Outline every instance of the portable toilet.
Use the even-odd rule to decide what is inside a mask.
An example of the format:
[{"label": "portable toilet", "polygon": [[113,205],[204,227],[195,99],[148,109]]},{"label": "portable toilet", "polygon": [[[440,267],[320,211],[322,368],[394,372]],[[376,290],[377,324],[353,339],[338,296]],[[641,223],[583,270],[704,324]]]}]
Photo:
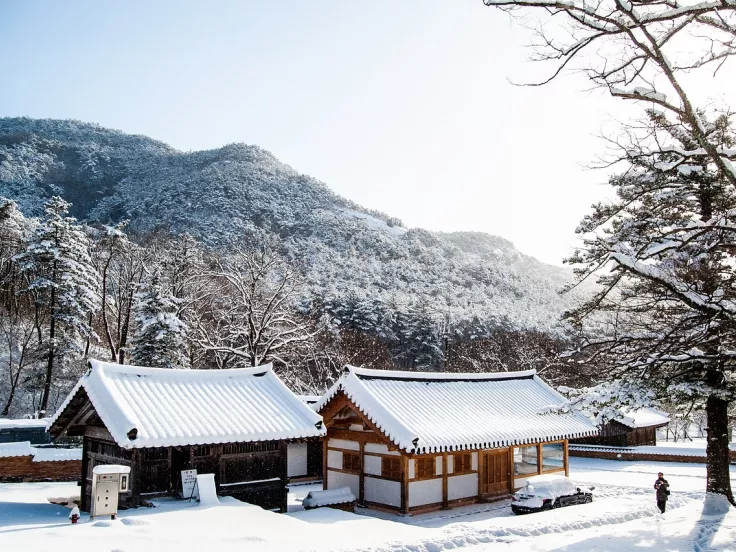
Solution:
[{"label": "portable toilet", "polygon": [[116,518],[120,493],[124,493],[130,491],[130,467],[121,465],[98,465],[93,468],[92,489],[92,499],[90,509],[90,515],[91,519],[101,515],[110,515],[112,520]]}]

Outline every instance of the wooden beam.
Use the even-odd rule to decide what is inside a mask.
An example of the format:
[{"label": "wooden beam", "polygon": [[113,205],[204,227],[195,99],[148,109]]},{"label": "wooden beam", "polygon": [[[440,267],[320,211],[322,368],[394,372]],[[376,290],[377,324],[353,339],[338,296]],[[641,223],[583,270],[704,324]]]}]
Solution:
[{"label": "wooden beam", "polygon": [[569,476],[569,444],[567,440],[563,441],[563,457],[565,473],[566,476]]},{"label": "wooden beam", "polygon": [[386,444],[384,439],[373,432],[363,432],[340,429],[329,429],[328,432],[330,438],[345,440],[356,441],[363,443]]},{"label": "wooden beam", "polygon": [[371,429],[374,433],[382,438],[381,442],[389,447],[389,450],[397,450],[397,448],[388,436],[369,419],[341,390],[320,412],[329,429],[333,417],[345,407],[347,407],[351,410],[361,419],[365,426]]}]

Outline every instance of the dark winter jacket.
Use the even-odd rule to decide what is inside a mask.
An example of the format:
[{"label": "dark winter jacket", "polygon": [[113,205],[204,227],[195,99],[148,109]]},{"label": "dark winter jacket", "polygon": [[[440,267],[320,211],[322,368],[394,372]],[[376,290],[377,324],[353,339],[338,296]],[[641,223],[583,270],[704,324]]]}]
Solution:
[{"label": "dark winter jacket", "polygon": [[660,478],[655,481],[654,488],[656,491],[657,501],[666,501],[668,497],[669,484],[666,479]]}]

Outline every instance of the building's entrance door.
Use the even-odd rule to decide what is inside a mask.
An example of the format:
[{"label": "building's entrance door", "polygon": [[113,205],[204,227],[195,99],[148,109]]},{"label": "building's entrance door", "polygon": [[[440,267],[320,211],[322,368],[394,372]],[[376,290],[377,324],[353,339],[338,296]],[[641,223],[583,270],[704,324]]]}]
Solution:
[{"label": "building's entrance door", "polygon": [[501,495],[507,495],[510,491],[510,466],[509,453],[508,449],[504,449],[497,451],[480,452],[479,494],[484,497],[491,497]]}]

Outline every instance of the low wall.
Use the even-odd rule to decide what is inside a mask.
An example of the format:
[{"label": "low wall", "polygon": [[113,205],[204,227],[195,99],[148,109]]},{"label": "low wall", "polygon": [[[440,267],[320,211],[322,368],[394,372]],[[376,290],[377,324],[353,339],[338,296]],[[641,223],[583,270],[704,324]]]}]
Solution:
[{"label": "low wall", "polygon": [[46,461],[34,461],[32,456],[0,457],[0,482],[19,481],[28,482],[49,480],[54,481],[75,481],[80,479],[82,462],[78,460]]},{"label": "low wall", "polygon": [[[628,449],[611,449],[609,448],[597,450],[592,448],[578,448],[571,445],[569,448],[569,455],[577,457],[595,458],[612,460],[631,461],[679,462],[680,463],[707,463],[707,458],[703,455],[691,455],[647,453],[639,452]],[[730,463],[736,463],[736,451],[731,450],[730,453]]]}]

